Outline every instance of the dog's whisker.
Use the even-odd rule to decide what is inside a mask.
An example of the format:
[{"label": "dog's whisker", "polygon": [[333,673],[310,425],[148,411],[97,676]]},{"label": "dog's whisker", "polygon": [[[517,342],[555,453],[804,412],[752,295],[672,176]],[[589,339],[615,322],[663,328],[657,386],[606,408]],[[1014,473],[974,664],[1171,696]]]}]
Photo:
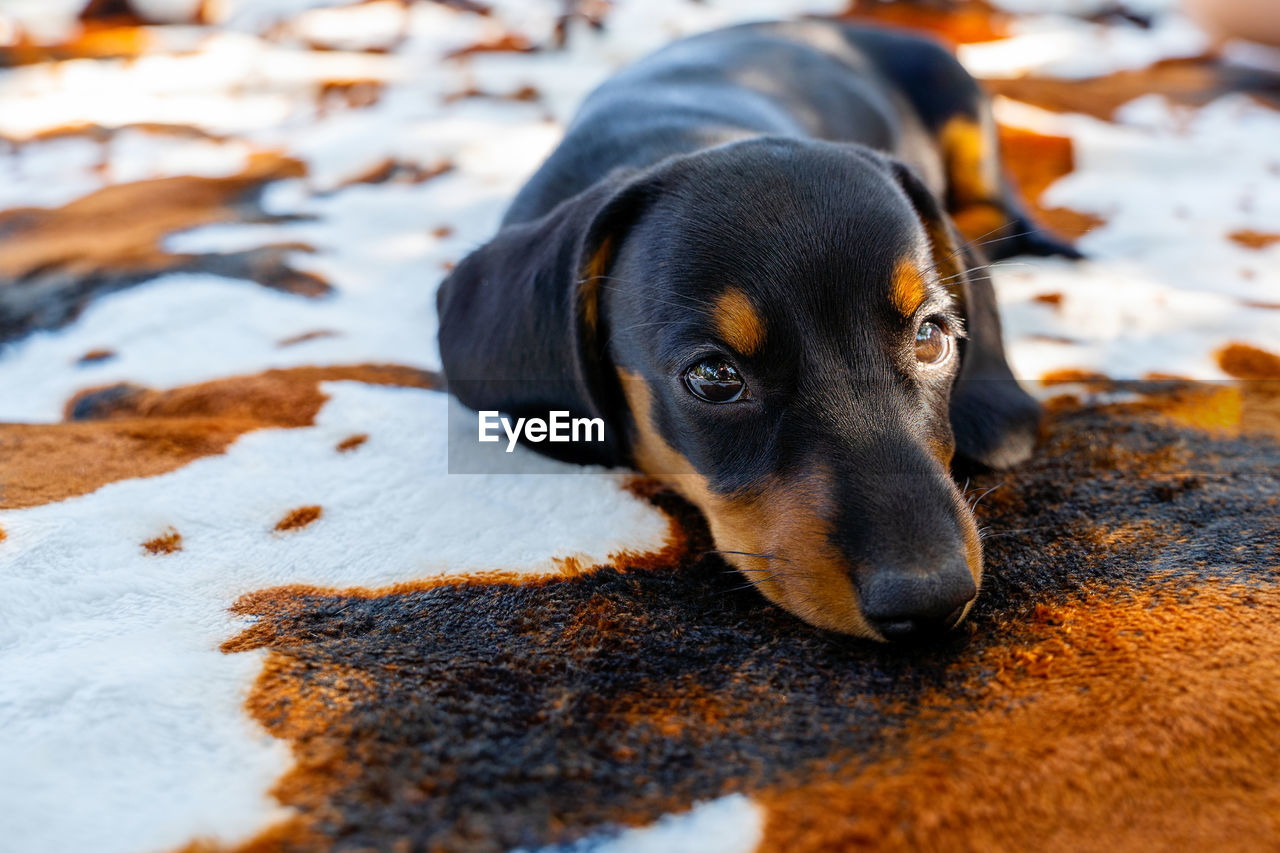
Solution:
[{"label": "dog's whisker", "polygon": [[997,268],[1030,267],[1031,265],[1024,262],[1001,260],[990,264],[978,265],[945,277],[939,277],[938,282],[944,286],[951,282],[984,270],[989,270]]},{"label": "dog's whisker", "polygon": [[989,539],[993,539],[1013,536],[1024,533],[1033,532],[1041,528],[1020,528],[1022,529],[1005,530],[993,533],[988,533],[982,537],[984,540]]},{"label": "dog's whisker", "polygon": [[1029,236],[1037,232],[1029,229],[1018,233],[992,239],[974,245],[973,248],[982,248],[1002,242]]},{"label": "dog's whisker", "polygon": [[974,511],[981,502],[982,500],[1002,486],[1006,485],[1006,482],[1002,482],[993,486],[986,490],[969,504],[970,511]]},{"label": "dog's whisker", "polygon": [[803,574],[797,575],[790,572],[783,573],[781,571],[766,577],[751,578],[748,583],[725,590],[721,590],[719,594],[726,594],[756,588],[761,583],[767,582],[782,577],[812,580],[815,576]]},{"label": "dog's whisker", "polygon": [[987,237],[1013,225],[1013,220],[1008,220],[980,235],[972,241],[963,241],[958,245],[956,249],[946,256],[943,263],[949,262],[964,251],[968,249],[972,249],[985,244],[980,242]]},{"label": "dog's whisker", "polygon": [[965,245],[980,245],[982,240],[1005,229],[1013,226],[1013,220],[1007,220],[977,237],[972,241],[967,241]]},{"label": "dog's whisker", "polygon": [[710,549],[703,554],[730,554],[769,559],[778,559],[790,563],[789,559],[780,556],[776,554],[767,554],[752,552],[722,549]]},{"label": "dog's whisker", "polygon": [[[963,240],[960,246],[947,258],[949,260],[964,251],[978,249],[994,241],[985,239],[1015,225],[1013,220],[1006,221],[971,240]],[[1032,232],[1029,231],[996,239],[1008,239],[1012,237],[1024,236]]]},{"label": "dog's whisker", "polygon": [[990,264],[980,265],[963,270],[949,276],[939,277],[938,282],[945,285],[950,282],[972,274],[977,272],[994,268],[998,266],[1003,266],[1002,261]]}]

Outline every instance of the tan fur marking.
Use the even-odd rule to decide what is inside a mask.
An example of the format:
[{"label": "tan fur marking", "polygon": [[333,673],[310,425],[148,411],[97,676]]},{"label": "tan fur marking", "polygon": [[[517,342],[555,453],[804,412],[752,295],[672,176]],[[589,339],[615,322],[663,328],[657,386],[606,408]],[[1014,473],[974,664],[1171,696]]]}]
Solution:
[{"label": "tan fur marking", "polygon": [[716,299],[714,313],[717,331],[723,340],[742,355],[752,355],[759,350],[765,340],[765,327],[762,319],[744,292],[736,287],[729,287]]},{"label": "tan fur marking", "polygon": [[[966,551],[966,561],[976,590],[981,590],[984,567],[983,551],[976,519],[961,491],[957,487],[954,491],[958,505],[958,513],[961,523],[961,529]],[[966,604],[957,622],[958,625],[967,618],[978,598],[977,594]]]},{"label": "tan fur marking", "polygon": [[992,133],[968,116],[958,116],[948,120],[939,137],[947,175],[949,214],[959,231],[971,242],[1009,235],[1000,231],[1010,220],[998,201],[1002,196],[998,156],[993,144]]},{"label": "tan fur marking", "polygon": [[1000,180],[995,153],[991,147],[983,128],[970,117],[956,116],[945,124],[939,137],[946,166],[947,180],[950,193],[957,205],[961,207],[974,203],[991,201],[1000,198]]},{"label": "tan fur marking", "polygon": [[[650,391],[645,379],[619,368],[617,374],[636,424],[632,452],[638,469],[674,489],[703,512],[717,547],[723,551],[742,551],[748,554],[723,554],[768,600],[816,627],[876,640],[884,639],[865,621],[847,562],[829,542],[830,523],[819,510],[829,491],[827,473],[819,471],[805,481],[783,482],[773,479],[747,495],[722,495],[714,492],[689,461],[665,441],[652,424]],[[953,487],[969,570],[976,586],[980,587],[983,571],[982,549],[976,522],[959,489]],[[774,560],[749,554],[769,554],[783,559]],[[960,616],[962,621],[973,606],[972,600]]]},{"label": "tan fur marking", "polygon": [[612,256],[613,241],[612,237],[605,237],[588,261],[583,270],[578,296],[584,324],[591,335],[595,334],[598,327],[599,291],[601,282]]},{"label": "tan fur marking", "polygon": [[724,554],[725,559],[743,573],[767,599],[816,627],[878,640],[882,639],[863,617],[848,566],[828,541],[829,523],[817,510],[826,496],[825,477],[820,473],[806,481],[792,483],[768,482],[748,495],[723,495],[713,492],[705,478],[655,430],[651,420],[651,400],[648,386],[644,379],[619,368],[618,376],[637,426],[633,450],[637,468],[671,487],[703,511],[718,549],[777,555],[778,561],[742,554]]},{"label": "tan fur marking", "polygon": [[909,259],[903,257],[896,265],[892,275],[890,294],[890,300],[896,310],[904,317],[912,317],[927,296],[924,276],[917,265]]}]

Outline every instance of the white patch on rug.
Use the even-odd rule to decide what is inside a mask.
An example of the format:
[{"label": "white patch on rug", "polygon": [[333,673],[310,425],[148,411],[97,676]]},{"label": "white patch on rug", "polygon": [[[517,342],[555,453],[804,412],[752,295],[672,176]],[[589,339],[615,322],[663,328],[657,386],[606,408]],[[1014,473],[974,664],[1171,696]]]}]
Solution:
[{"label": "white patch on rug", "polygon": [[647,826],[630,829],[609,837],[588,838],[566,847],[548,848],[542,853],[749,853],[757,849],[763,837],[765,815],[763,809],[746,796],[734,794],[717,799],[696,804],[687,812],[670,814]]},{"label": "white patch on rug", "polygon": [[[1019,378],[1034,380],[1057,368],[1088,368],[1118,379],[1136,379],[1153,372],[1209,380],[1226,379],[1213,354],[1228,343],[1239,342],[1275,351],[1280,312],[1254,307],[1251,303],[1280,304],[1280,244],[1261,250],[1242,247],[1227,237],[1237,229],[1276,231],[1280,218],[1280,154],[1272,140],[1280,138],[1280,114],[1243,96],[1226,96],[1200,109],[1178,108],[1159,96],[1146,96],[1119,109],[1114,124],[1079,115],[1059,115],[1002,99],[996,103],[998,118],[1008,124],[1073,138],[1077,169],[1050,187],[1042,202],[1101,216],[1108,221],[1077,242],[1090,259],[1077,265],[1054,259],[1018,259],[993,270],[1011,364]],[[1036,295],[1061,294],[1059,305],[1037,302]]]},{"label": "white patch on rug", "polygon": [[[86,496],[0,515],[7,537],[0,549],[0,757],[0,848],[25,851],[139,851],[176,846],[196,836],[241,841],[281,815],[265,792],[288,767],[288,747],[268,737],[244,716],[243,702],[261,663],[257,654],[223,654],[218,646],[245,625],[227,611],[246,592],[288,584],[372,588],[427,578],[498,569],[533,574],[558,573],[557,559],[573,557],[588,567],[624,550],[647,553],[663,548],[670,530],[666,516],[620,487],[624,474],[555,463],[522,448],[527,475],[446,475],[446,416],[462,408],[438,392],[339,382],[322,385],[331,398],[311,428],[249,432],[227,451],[163,476],[117,482]],[[296,531],[277,532],[274,525],[292,510],[309,504],[322,506],[321,518]],[[182,536],[181,552],[149,555],[141,544],[173,529]],[[367,442],[341,454],[334,446],[354,433],[368,433]]]},{"label": "white patch on rug", "polygon": [[1134,24],[1094,23],[1076,18],[1053,16],[1036,16],[1014,21],[1012,37],[1003,40],[959,46],[957,54],[972,74],[987,78],[1024,76],[1028,74],[1075,79],[1095,77],[1125,70],[1141,69],[1164,59],[1195,56],[1208,50],[1209,38],[1185,17],[1169,15],[1158,18],[1149,30]]}]

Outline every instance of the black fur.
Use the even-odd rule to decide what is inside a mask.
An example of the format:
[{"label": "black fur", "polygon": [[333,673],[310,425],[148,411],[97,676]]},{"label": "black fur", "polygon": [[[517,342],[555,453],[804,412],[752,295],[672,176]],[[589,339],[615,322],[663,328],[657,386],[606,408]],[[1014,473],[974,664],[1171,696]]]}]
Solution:
[{"label": "black fur", "polygon": [[[474,408],[496,408],[517,416],[545,411],[553,403],[585,416],[603,416],[615,428],[620,414],[604,340],[586,340],[579,316],[579,282],[586,260],[608,233],[640,261],[640,268],[611,267],[602,294],[627,281],[646,294],[670,293],[644,259],[677,243],[686,226],[715,218],[746,230],[767,220],[780,200],[761,191],[775,165],[767,152],[785,152],[801,164],[800,184],[821,182],[824,156],[866,159],[862,145],[887,153],[921,177],[917,184],[896,168],[896,177],[928,192],[908,191],[920,217],[941,216],[930,197],[946,198],[946,178],[933,134],[957,114],[981,119],[984,107],[978,87],[946,51],[929,41],[895,32],[818,21],[740,26],[677,42],[616,76],[588,97],[562,143],[517,196],[497,238],[464,260],[439,290],[441,350],[454,393]],[[1012,379],[1004,360],[994,299],[984,275],[968,275],[961,309],[969,326],[961,373],[953,394],[952,419],[960,455],[999,468],[1026,457],[1033,442],[1037,407]],[[836,224],[818,206],[795,207],[748,251],[785,265],[803,251],[801,233]],[[1009,196],[1009,231],[1020,236],[995,242],[992,260],[1020,251],[1075,255],[1071,249],[1037,232]],[[862,232],[838,250],[844,293],[881,287],[887,267],[851,267],[872,237]],[[605,447],[538,445],[538,449],[585,461],[628,464],[626,434],[614,428]],[[888,191],[887,181],[876,187],[855,183],[811,187],[837,216],[844,199]],[[705,199],[710,209],[681,205],[699,186],[716,185],[729,195]],[[684,246],[691,253],[674,264],[733,263],[734,258],[699,258],[718,247]],[[664,214],[639,232],[629,229],[657,204]],[[982,254],[967,249],[960,252],[969,268],[981,264]],[[615,328],[629,321],[605,313],[601,319]],[[688,289],[675,295],[697,299]],[[821,142],[845,143],[839,150]]]},{"label": "black fur", "polygon": [[[830,538],[852,565],[960,561],[952,577],[966,584],[962,513],[948,470],[953,450],[970,463],[1000,468],[1026,459],[1035,442],[1040,407],[1016,383],[1005,361],[994,295],[979,251],[962,245],[945,211],[954,200],[938,135],[956,116],[991,130],[977,85],[944,49],[925,40],[891,31],[809,21],[735,27],[678,42],[618,74],[588,97],[561,144],[517,196],[498,235],[463,261],[440,288],[440,344],[451,391],[472,408],[543,417],[552,408],[606,420],[609,428],[605,444],[535,445],[535,449],[583,462],[635,465],[634,443],[642,424],[627,409],[617,370],[644,378],[657,433],[720,495],[747,494],[766,481],[802,489],[805,478],[822,477],[835,504],[821,510],[837,531]],[[687,367],[705,355],[725,355],[746,376],[750,400],[713,406],[690,395],[681,378]],[[729,287],[744,293],[767,332],[758,353],[733,352],[717,334],[713,304]],[[912,356],[915,331],[924,318],[936,318],[958,333],[959,356],[941,369],[921,371]],[[984,202],[1000,210],[1018,237],[996,243],[995,257],[1021,250],[1073,252],[1036,232],[1005,187]],[[906,258],[927,272],[927,300],[913,316],[902,316],[889,297],[894,269]],[[920,584],[894,587],[893,572],[855,577],[869,618],[868,596],[892,610]]]}]

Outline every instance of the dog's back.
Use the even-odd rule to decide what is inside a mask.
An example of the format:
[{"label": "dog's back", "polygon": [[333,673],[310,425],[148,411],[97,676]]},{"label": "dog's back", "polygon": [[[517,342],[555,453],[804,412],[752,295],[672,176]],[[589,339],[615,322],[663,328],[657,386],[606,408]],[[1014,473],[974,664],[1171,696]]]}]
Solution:
[{"label": "dog's back", "polygon": [[912,166],[936,195],[946,192],[944,166],[937,139],[946,122],[960,114],[980,123],[982,106],[977,86],[945,49],[929,40],[890,30],[858,28],[836,22],[803,21],[748,24],[683,39],[649,56],[605,82],[586,99],[556,151],[526,185],[509,210],[505,223],[533,220],[618,168],[641,169],[665,158],[753,136],[765,135],[859,143],[890,153]]}]

